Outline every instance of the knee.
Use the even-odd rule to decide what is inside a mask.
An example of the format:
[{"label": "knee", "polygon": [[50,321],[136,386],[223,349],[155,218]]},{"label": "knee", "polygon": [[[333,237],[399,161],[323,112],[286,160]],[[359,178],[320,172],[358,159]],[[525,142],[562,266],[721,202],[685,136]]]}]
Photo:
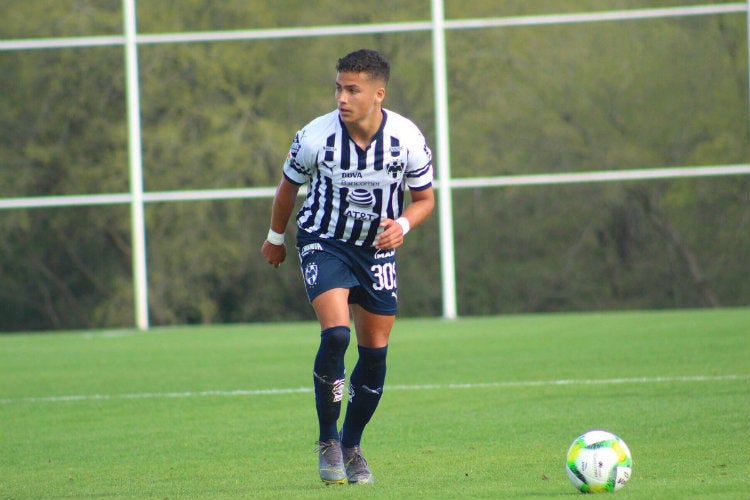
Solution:
[{"label": "knee", "polygon": [[373,348],[358,346],[359,358],[364,368],[370,372],[385,372],[388,347]]},{"label": "knee", "polygon": [[323,330],[321,333],[321,345],[333,351],[341,352],[345,352],[350,342],[350,328],[345,326],[338,326]]}]

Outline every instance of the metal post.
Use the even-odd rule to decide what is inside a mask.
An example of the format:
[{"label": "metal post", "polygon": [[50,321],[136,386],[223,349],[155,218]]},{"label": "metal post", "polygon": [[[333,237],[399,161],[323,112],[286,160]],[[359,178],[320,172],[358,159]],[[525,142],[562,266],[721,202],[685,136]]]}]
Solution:
[{"label": "metal post", "polygon": [[457,318],[453,221],[449,127],[448,112],[447,71],[445,43],[444,10],[443,0],[432,0],[432,29],[434,81],[437,145],[437,158],[439,189],[438,197],[439,211],[441,273],[442,281],[443,317],[447,319]]},{"label": "metal post", "polygon": [[138,60],[136,37],[136,13],[135,0],[123,0],[126,72],[127,112],[128,122],[130,191],[132,250],[132,267],[134,288],[135,318],[137,327],[141,330],[149,329],[146,252],[143,191],[142,158]]}]

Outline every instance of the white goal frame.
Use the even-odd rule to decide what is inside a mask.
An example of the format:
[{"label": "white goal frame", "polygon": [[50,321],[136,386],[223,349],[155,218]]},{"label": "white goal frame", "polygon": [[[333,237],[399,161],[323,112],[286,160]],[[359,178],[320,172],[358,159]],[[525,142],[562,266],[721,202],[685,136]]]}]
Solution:
[{"label": "white goal frame", "polygon": [[[137,47],[141,45],[173,43],[272,39],[413,32],[431,32],[433,51],[433,80],[435,100],[437,190],[449,192],[438,200],[443,318],[450,319],[457,317],[452,195],[453,189],[529,185],[541,185],[741,175],[750,175],[750,164],[678,167],[572,173],[463,178],[451,177],[445,32],[451,30],[563,24],[744,13],[750,34],[750,1],[692,6],[579,13],[455,20],[445,19],[444,0],[431,0],[431,20],[412,22],[287,28],[152,34],[138,34],[136,19],[136,0],[122,0],[123,10],[123,35],[30,39],[0,40],[0,51],[33,50],[106,46],[120,46],[124,47],[127,102],[129,171],[130,192],[126,193],[12,198],[0,198],[0,209],[30,209],[34,208],[129,204],[131,209],[131,221],[135,315],[135,325],[142,330],[149,329],[148,296],[148,281],[144,208],[145,203],[221,199],[271,198],[275,191],[275,187],[154,192],[144,192],[143,177]],[[747,50],[750,55],[750,35]]]}]

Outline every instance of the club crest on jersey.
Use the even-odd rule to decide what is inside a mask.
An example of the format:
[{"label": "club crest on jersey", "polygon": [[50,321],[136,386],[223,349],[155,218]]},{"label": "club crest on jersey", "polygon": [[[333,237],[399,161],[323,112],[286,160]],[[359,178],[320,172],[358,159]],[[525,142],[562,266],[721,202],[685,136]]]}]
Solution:
[{"label": "club crest on jersey", "polygon": [[318,265],[314,262],[310,262],[305,266],[304,273],[304,278],[307,285],[311,287],[317,285],[318,271]]},{"label": "club crest on jersey", "polygon": [[395,180],[399,178],[404,170],[405,166],[404,162],[398,159],[395,159],[386,165],[386,170],[389,176]]}]

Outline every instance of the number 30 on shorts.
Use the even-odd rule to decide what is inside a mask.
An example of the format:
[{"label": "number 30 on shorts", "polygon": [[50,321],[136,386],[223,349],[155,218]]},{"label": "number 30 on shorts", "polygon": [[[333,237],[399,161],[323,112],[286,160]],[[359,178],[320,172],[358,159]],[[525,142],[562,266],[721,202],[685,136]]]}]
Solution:
[{"label": "number 30 on shorts", "polygon": [[391,290],[396,288],[396,268],[395,263],[389,262],[387,263],[374,265],[370,267],[374,277],[378,281],[373,282],[373,289],[378,291],[383,290]]}]

